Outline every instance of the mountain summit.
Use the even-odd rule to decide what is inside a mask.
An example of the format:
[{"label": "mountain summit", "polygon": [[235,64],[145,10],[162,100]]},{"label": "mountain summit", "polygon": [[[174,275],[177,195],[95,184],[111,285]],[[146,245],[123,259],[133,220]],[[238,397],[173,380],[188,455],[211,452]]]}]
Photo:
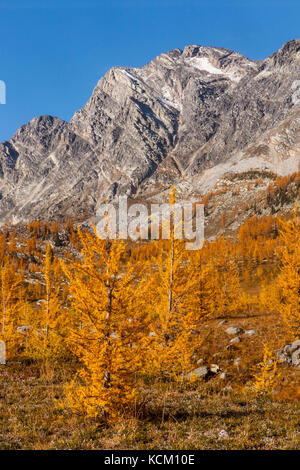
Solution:
[{"label": "mountain summit", "polygon": [[15,222],[44,217],[92,215],[99,204],[108,197],[112,199],[121,193],[133,198],[158,198],[173,183],[182,188],[181,192],[203,194],[212,189],[219,179],[228,173],[240,173],[251,169],[268,170],[281,175],[299,170],[300,152],[300,39],[287,42],[279,51],[262,61],[252,61],[238,53],[227,49],[192,45],[162,54],[142,68],[114,67],[98,83],[86,105],[76,113],[69,123],[55,117],[41,116],[21,127],[9,141],[0,144],[0,222]]}]

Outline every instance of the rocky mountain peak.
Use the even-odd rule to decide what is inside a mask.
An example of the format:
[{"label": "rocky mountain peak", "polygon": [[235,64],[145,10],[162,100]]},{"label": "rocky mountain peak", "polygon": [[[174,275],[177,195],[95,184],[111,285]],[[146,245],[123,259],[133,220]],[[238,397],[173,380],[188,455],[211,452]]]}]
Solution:
[{"label": "rocky mountain peak", "polygon": [[300,108],[293,96],[297,93],[295,86],[300,78],[299,48],[300,40],[294,40],[283,46],[279,51],[263,61],[252,61],[237,52],[222,48],[191,45],[164,53],[142,67],[114,67],[101,78],[86,105],[75,113],[70,123],[51,116],[40,116],[20,128],[10,141],[0,144],[0,216],[2,221],[16,221],[39,217],[53,217],[60,215],[92,214],[103,200],[125,194],[133,198],[160,198],[172,183],[182,188],[182,195],[205,194],[227,173],[237,173],[251,168],[267,170],[280,174],[298,170],[300,151]]},{"label": "rocky mountain peak", "polygon": [[299,66],[300,58],[300,39],[296,39],[298,40],[292,40],[283,45],[279,50],[279,51],[270,56],[271,62],[276,66],[286,66],[294,62],[298,62],[298,66]]}]

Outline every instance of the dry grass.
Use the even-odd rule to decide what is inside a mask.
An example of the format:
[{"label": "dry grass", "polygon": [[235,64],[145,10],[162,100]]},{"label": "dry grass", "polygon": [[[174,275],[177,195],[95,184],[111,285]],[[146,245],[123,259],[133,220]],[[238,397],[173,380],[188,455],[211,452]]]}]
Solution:
[{"label": "dry grass", "polygon": [[[107,426],[95,421],[72,415],[68,410],[59,408],[58,401],[63,398],[63,385],[73,374],[76,367],[73,363],[45,364],[11,361],[5,366],[0,366],[0,449],[192,449],[298,449],[300,440],[299,415],[299,370],[291,366],[280,366],[281,377],[272,397],[261,399],[250,396],[242,390],[251,378],[252,367],[261,359],[261,344],[266,340],[275,349],[285,343],[286,332],[278,317],[254,315],[226,320],[225,324],[219,325],[220,319],[213,319],[203,326],[203,333],[206,337],[205,345],[199,353],[204,364],[217,363],[227,375],[224,381],[219,376],[190,386],[181,387],[170,383],[140,383],[144,405],[136,410],[132,417],[125,416],[117,423]],[[237,346],[227,349],[229,339],[225,332],[226,327],[234,325],[247,329],[252,328],[259,330],[259,335],[251,338],[244,337]],[[238,368],[233,365],[235,357],[242,357]],[[219,435],[223,429],[228,433],[227,439]],[[233,391],[223,391],[228,384],[233,387]]]}]

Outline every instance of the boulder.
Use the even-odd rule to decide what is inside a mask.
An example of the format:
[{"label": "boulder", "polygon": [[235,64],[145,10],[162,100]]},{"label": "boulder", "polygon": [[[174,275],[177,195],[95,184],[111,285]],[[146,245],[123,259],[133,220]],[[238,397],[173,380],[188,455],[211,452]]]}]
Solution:
[{"label": "boulder", "polygon": [[234,360],[234,365],[235,367],[239,367],[241,361],[241,357],[240,359],[239,357]]},{"label": "boulder", "polygon": [[202,366],[190,372],[187,376],[188,380],[189,379],[196,376],[198,378],[203,378],[207,377],[210,373],[210,371],[209,367],[205,366]]},{"label": "boulder", "polygon": [[278,362],[282,363],[291,364],[297,366],[300,364],[300,340],[297,340],[293,342],[293,343],[285,345],[283,348],[276,351],[276,358]]},{"label": "boulder", "polygon": [[291,363],[291,358],[288,352],[282,349],[276,351],[276,358],[279,363]]},{"label": "boulder", "polygon": [[300,346],[299,349],[295,350],[292,354],[291,359],[292,364],[296,366],[299,366],[300,364]]},{"label": "boulder", "polygon": [[220,369],[219,365],[215,364],[211,364],[210,367],[210,371],[215,374],[217,374],[220,370]]},{"label": "boulder", "polygon": [[285,345],[283,349],[283,353],[290,354],[292,352],[292,348],[293,349],[291,344],[286,344],[288,345]]},{"label": "boulder", "polygon": [[231,345],[232,344],[239,343],[241,342],[241,340],[238,336],[233,338],[230,340]]},{"label": "boulder", "polygon": [[239,327],[230,327],[226,329],[226,333],[229,335],[237,335],[241,333],[243,333],[243,329]]},{"label": "boulder", "polygon": [[291,347],[292,351],[296,351],[295,350],[300,348],[300,340],[298,339],[299,340],[295,340],[291,345]]},{"label": "boulder", "polygon": [[229,436],[226,430],[221,430],[219,433],[219,439],[228,439],[229,437]]},{"label": "boulder", "polygon": [[253,329],[249,329],[251,330],[246,330],[245,333],[245,335],[249,336],[253,336],[258,334],[258,331]]}]

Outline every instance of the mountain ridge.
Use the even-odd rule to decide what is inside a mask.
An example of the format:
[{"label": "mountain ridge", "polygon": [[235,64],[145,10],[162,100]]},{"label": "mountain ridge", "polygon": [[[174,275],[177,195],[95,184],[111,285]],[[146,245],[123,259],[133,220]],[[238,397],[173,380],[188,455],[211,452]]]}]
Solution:
[{"label": "mountain ridge", "polygon": [[182,195],[203,195],[217,184],[218,180],[228,173],[246,171],[252,168],[271,171],[282,175],[299,170],[300,150],[300,103],[293,101],[300,78],[300,39],[290,41],[265,60],[253,61],[230,49],[191,45],[161,54],[143,67],[113,67],[100,79],[86,105],[75,113],[70,123],[52,116],[39,116],[20,128],[11,139],[0,144],[0,222],[18,222],[36,218],[77,215],[92,216],[101,202],[107,198],[113,199],[121,193],[133,198],[150,198],[154,193],[159,200],[171,184],[177,184]]}]

